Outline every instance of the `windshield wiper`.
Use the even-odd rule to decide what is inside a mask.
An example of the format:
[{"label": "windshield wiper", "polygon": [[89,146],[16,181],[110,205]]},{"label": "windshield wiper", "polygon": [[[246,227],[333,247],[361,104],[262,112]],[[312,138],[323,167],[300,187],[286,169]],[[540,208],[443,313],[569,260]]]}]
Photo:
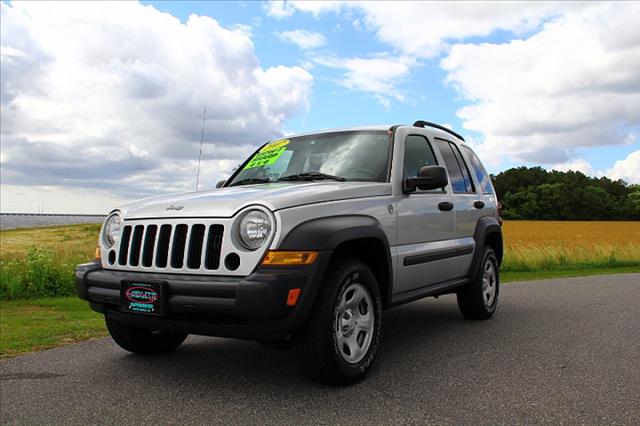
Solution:
[{"label": "windshield wiper", "polygon": [[339,181],[346,181],[346,179],[342,177],[323,173],[319,172],[304,172],[306,173],[301,173],[280,177],[277,181],[309,181],[316,180],[329,179]]},{"label": "windshield wiper", "polygon": [[257,178],[253,177],[251,178],[241,179],[241,180],[234,182],[228,186],[235,186],[251,184],[268,183],[272,182],[271,181],[271,180],[267,178]]}]

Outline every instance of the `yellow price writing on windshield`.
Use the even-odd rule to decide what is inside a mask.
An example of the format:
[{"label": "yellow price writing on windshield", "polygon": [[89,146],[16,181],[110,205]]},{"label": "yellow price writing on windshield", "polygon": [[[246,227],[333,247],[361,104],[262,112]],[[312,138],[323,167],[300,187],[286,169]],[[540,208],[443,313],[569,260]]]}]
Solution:
[{"label": "yellow price writing on windshield", "polygon": [[247,164],[243,169],[244,170],[257,167],[272,165],[283,155],[286,150],[289,140],[277,140],[263,147]]}]

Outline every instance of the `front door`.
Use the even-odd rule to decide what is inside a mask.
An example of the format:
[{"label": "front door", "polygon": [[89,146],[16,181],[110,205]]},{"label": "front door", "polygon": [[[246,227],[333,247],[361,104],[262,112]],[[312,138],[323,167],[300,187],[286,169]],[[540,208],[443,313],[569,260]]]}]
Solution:
[{"label": "front door", "polygon": [[[453,277],[448,260],[440,257],[455,246],[455,242],[451,242],[455,232],[455,214],[452,197],[447,188],[427,191],[416,190],[412,193],[404,194],[397,203],[398,237],[397,255],[398,263],[398,285],[394,286],[394,294],[402,293],[447,280]],[[406,135],[404,146],[404,178],[417,176],[418,170],[424,166],[439,164],[432,145],[425,135]]]}]

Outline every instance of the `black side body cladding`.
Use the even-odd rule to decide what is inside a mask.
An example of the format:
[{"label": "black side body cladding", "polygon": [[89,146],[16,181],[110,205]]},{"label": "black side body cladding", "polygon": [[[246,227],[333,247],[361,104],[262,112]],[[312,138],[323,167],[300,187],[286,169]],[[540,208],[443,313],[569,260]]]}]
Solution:
[{"label": "black side body cladding", "polygon": [[471,254],[473,251],[473,247],[469,246],[470,247],[465,247],[452,249],[442,250],[434,253],[414,255],[405,257],[403,261],[403,266],[408,266],[426,263],[449,258]]},{"label": "black side body cladding", "polygon": [[459,288],[469,283],[469,278],[460,278],[442,282],[419,288],[411,290],[395,295],[390,305],[392,307],[401,305],[427,297],[438,296],[454,292]]}]

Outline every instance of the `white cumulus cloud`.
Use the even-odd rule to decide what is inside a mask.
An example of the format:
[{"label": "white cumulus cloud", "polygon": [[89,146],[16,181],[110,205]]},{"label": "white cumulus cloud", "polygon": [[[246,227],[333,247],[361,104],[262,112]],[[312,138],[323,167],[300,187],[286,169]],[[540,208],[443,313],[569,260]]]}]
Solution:
[{"label": "white cumulus cloud", "polygon": [[342,70],[344,75],[337,82],[348,90],[355,90],[372,94],[387,109],[390,105],[389,99],[393,98],[401,101],[405,99],[404,95],[398,86],[401,82],[409,76],[414,60],[409,57],[391,57],[387,56],[342,58],[328,57],[314,57],[315,62],[321,65]]},{"label": "white cumulus cloud", "polygon": [[326,43],[326,37],[321,33],[304,30],[292,30],[278,33],[278,37],[283,41],[294,44],[303,49],[315,49],[324,46]]},{"label": "white cumulus cloud", "polygon": [[[499,165],[501,155],[512,161],[561,165],[565,163],[588,170],[587,165],[574,162],[575,148],[634,143],[640,118],[640,2],[550,2],[530,1],[508,2],[407,2],[403,1],[317,2],[285,1],[280,5],[290,13],[308,13],[318,17],[324,13],[336,13],[358,29],[366,29],[391,48],[384,54],[386,64],[400,57],[400,63],[391,70],[375,69],[382,61],[365,57],[320,59],[320,63],[345,70],[345,75],[338,83],[351,89],[371,93],[384,104],[389,105],[389,97],[382,89],[400,93],[401,83],[416,68],[435,58],[447,73],[445,82],[456,89],[468,105],[457,110],[465,128],[479,133],[477,149],[485,161]],[[502,31],[510,41],[488,43],[483,40]]]},{"label": "white cumulus cloud", "polygon": [[287,2],[283,0],[271,0],[263,3],[263,8],[266,14],[271,17],[277,19],[281,19],[289,17],[294,14],[295,8]]},{"label": "white cumulus cloud", "polygon": [[[324,13],[335,12],[354,12],[362,15],[364,26],[375,33],[379,40],[389,44],[399,51],[419,57],[433,57],[440,53],[452,41],[461,40],[471,37],[486,36],[497,30],[502,30],[521,33],[534,29],[544,20],[568,10],[580,9],[588,5],[583,2],[548,2],[530,1],[508,2],[438,1],[421,2],[409,1],[355,1],[351,2],[329,1],[272,1],[264,4],[267,15],[277,18],[291,17],[296,11],[309,13],[317,17]],[[361,20],[357,18],[357,27],[361,26]],[[350,15],[346,14],[352,24],[354,23]]]},{"label": "white cumulus cloud", "polygon": [[551,167],[550,169],[564,172],[573,171],[580,172],[588,176],[594,176],[595,172],[591,164],[587,161],[583,159],[576,159],[563,163],[557,164]]},{"label": "white cumulus cloud", "polygon": [[589,8],[563,16],[546,23],[541,31],[530,37],[500,44],[456,44],[440,64],[448,73],[446,80],[470,103],[457,112],[465,128],[479,132],[484,136],[483,151],[506,154],[517,160],[548,164],[568,162],[574,148],[628,143],[634,139],[628,129],[640,124],[640,26],[640,3],[599,3]]},{"label": "white cumulus cloud", "polygon": [[192,14],[184,23],[171,15],[135,2],[50,3],[18,2],[9,4],[1,2],[2,69],[1,97],[2,185],[104,189],[126,198],[161,192],[193,189],[199,146],[203,106],[207,108],[201,182],[210,187],[258,144],[281,135],[284,120],[307,110],[313,79],[304,68],[281,66],[261,68],[247,28],[225,28],[212,18]]},{"label": "white cumulus cloud", "polygon": [[632,184],[640,184],[640,149],[629,154],[624,160],[620,160],[615,163],[612,168],[605,173],[607,177],[615,180],[620,179]]}]

